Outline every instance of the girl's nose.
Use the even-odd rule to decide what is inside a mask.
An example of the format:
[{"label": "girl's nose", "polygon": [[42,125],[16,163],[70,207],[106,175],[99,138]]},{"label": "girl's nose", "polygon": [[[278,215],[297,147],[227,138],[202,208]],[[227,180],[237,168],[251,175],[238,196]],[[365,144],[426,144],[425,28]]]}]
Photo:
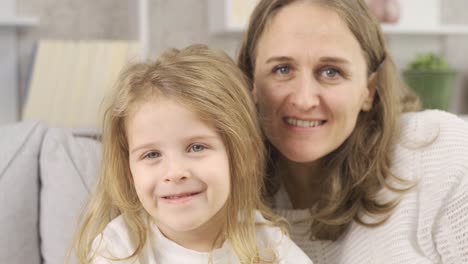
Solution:
[{"label": "girl's nose", "polygon": [[167,168],[164,177],[164,182],[168,183],[172,182],[173,183],[180,183],[186,180],[190,177],[190,173],[184,161],[179,159],[175,160],[176,159],[170,159],[172,160],[167,160]]}]

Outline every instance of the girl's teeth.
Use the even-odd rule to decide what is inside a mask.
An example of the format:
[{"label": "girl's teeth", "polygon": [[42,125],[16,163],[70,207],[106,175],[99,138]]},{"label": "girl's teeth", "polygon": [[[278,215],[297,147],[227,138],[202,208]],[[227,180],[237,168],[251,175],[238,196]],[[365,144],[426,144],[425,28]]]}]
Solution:
[{"label": "girl's teeth", "polygon": [[315,127],[323,124],[325,122],[323,121],[317,121],[319,120],[313,121],[299,120],[291,118],[287,118],[287,123],[294,126],[305,127]]},{"label": "girl's teeth", "polygon": [[166,198],[171,199],[176,199],[185,197],[193,195],[191,194],[184,194],[186,195],[173,196],[169,196]]}]

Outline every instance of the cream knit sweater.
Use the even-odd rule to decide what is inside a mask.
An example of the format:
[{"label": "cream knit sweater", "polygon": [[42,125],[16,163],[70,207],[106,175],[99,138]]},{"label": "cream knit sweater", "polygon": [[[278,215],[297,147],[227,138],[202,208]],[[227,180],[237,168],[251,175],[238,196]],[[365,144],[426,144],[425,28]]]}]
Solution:
[{"label": "cream knit sweater", "polygon": [[432,110],[423,112],[403,114],[401,129],[401,139],[397,145],[393,162],[393,171],[397,176],[419,182],[417,186],[405,194],[390,218],[384,225],[374,228],[369,228],[353,223],[344,235],[338,241],[310,241],[308,232],[309,222],[298,222],[308,217],[308,210],[293,210],[284,189],[280,189],[275,198],[277,212],[291,222],[291,237],[312,259],[315,264],[347,263],[352,264],[415,263],[468,263],[468,124],[455,116],[441,111]]}]

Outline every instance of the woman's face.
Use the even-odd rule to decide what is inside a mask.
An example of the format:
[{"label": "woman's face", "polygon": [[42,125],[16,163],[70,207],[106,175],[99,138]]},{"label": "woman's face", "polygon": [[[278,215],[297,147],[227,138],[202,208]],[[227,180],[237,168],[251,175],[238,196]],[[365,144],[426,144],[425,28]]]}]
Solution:
[{"label": "woman's face", "polygon": [[253,95],[258,107],[263,128],[270,142],[287,158],[296,162],[313,162],[323,157],[339,147],[349,136],[355,127],[358,114],[371,108],[375,89],[368,87],[367,66],[360,45],[346,25],[335,12],[320,6],[302,1],[282,8],[272,19],[257,43],[256,52]]}]

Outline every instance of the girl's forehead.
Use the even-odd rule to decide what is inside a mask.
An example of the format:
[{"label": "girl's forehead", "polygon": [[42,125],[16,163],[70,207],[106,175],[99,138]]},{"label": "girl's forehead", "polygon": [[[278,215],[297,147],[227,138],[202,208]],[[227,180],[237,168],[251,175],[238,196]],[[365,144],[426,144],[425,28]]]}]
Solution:
[{"label": "girl's forehead", "polygon": [[215,125],[216,111],[203,106],[200,100],[195,100],[195,98],[186,98],[173,95],[165,95],[161,94],[157,96],[153,96],[136,101],[133,102],[129,107],[128,113],[125,119],[126,127],[136,118],[136,115],[141,115],[146,112],[150,111],[154,114],[159,114],[176,116],[175,113],[181,114],[182,112],[189,115],[192,120],[196,120],[213,129],[217,130]]},{"label": "girl's forehead", "polygon": [[[198,139],[218,144],[224,144],[224,140],[218,130],[207,121],[202,119],[193,111],[176,101],[175,100],[164,100],[147,101],[137,108],[133,115],[129,116],[126,126],[128,145],[131,150],[140,149],[140,146],[154,145],[162,148],[176,146],[181,146]],[[214,120],[213,116],[210,120]]]}]

